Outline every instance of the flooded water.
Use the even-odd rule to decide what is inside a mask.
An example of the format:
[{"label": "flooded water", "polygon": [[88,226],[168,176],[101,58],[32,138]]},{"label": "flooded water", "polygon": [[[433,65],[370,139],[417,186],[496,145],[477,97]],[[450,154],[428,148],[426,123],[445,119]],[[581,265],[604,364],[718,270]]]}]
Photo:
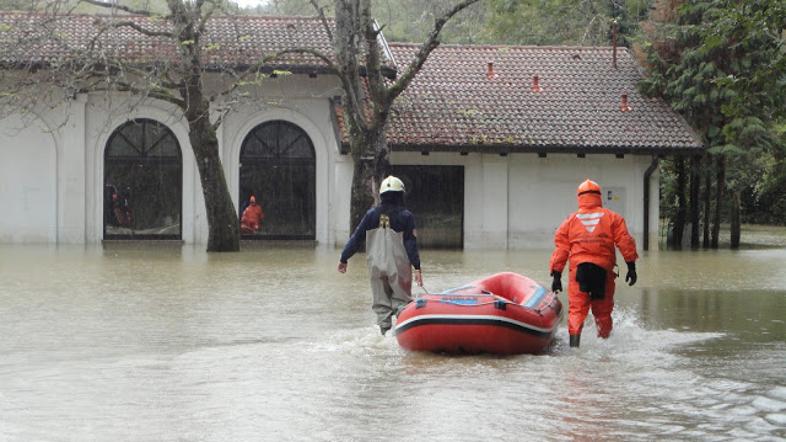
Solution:
[{"label": "flooded water", "polygon": [[[380,337],[372,313],[363,255],[352,259],[347,276],[335,272],[338,250],[298,248],[255,248],[236,254],[208,255],[197,248],[73,247],[4,247],[0,254],[0,440],[523,440],[786,439],[786,249],[703,252],[662,252],[645,255],[639,265],[639,285],[618,287],[614,334],[608,341],[597,340],[589,323],[578,351],[567,348],[565,327],[553,352],[547,355],[453,357],[407,353],[399,348],[394,337]],[[455,252],[422,250],[426,288],[436,292],[502,270],[517,271],[547,283],[548,250],[517,252]]]}]

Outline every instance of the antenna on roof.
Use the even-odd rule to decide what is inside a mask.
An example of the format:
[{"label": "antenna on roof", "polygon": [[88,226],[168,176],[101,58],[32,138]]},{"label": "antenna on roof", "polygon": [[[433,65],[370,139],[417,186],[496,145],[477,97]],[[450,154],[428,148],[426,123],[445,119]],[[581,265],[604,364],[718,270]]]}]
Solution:
[{"label": "antenna on roof", "polygon": [[377,39],[379,43],[383,50],[385,56],[397,69],[397,64],[390,48],[387,41],[384,36],[378,23],[375,18],[373,21],[373,27],[374,31],[378,33]]},{"label": "antenna on roof", "polygon": [[612,35],[612,64],[615,69],[617,68],[617,42],[619,26],[618,22],[615,18],[612,22],[611,37]]}]

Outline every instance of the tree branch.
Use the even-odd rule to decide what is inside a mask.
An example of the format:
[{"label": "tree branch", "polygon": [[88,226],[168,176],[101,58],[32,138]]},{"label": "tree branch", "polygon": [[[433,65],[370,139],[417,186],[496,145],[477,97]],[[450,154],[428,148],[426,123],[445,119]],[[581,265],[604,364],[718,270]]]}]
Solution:
[{"label": "tree branch", "polygon": [[[224,13],[228,15],[226,10],[223,5],[213,1],[208,1],[210,8],[203,14],[198,26],[198,29],[204,33],[206,29],[206,25],[208,20],[215,14],[216,10],[220,10]],[[200,15],[201,13],[201,5],[200,7]]]},{"label": "tree branch", "polygon": [[334,62],[325,54],[315,49],[309,48],[292,48],[277,52],[274,56],[269,59],[265,59],[268,61],[276,60],[287,54],[308,54],[317,57],[327,65],[330,70],[338,71],[338,70]]},{"label": "tree branch", "polygon": [[154,31],[146,29],[131,21],[122,21],[118,22],[114,22],[106,23],[105,26],[114,28],[127,27],[131,28],[140,33],[147,36],[154,37],[158,37],[175,38],[175,35],[173,33],[164,31]]},{"label": "tree branch", "polygon": [[[165,93],[152,90],[141,89],[133,86],[129,83],[123,82],[116,82],[108,87],[92,87],[94,86],[79,88],[74,91],[75,94],[85,94],[93,92],[109,92],[113,91],[120,92],[130,92],[131,94],[144,96],[153,98],[168,102],[177,106],[184,110],[186,106],[186,102],[171,95]],[[95,82],[94,84],[100,84],[100,82]]]},{"label": "tree branch", "polygon": [[315,49],[309,48],[293,48],[282,50],[271,56],[264,57],[263,59],[245,69],[241,75],[237,75],[235,71],[230,69],[224,70],[235,78],[231,87],[219,93],[215,94],[210,97],[209,101],[213,102],[220,97],[225,97],[244,85],[243,83],[251,74],[256,74],[266,65],[288,54],[309,54],[319,59],[326,64],[328,69],[338,72],[335,65],[329,56]]},{"label": "tree branch", "polygon": [[142,9],[137,9],[127,6],[119,4],[96,0],[80,0],[80,2],[87,3],[92,5],[101,7],[109,9],[117,9],[136,15],[148,16],[149,17],[153,15],[150,11]]},{"label": "tree branch", "polygon": [[[346,72],[339,68],[328,56],[317,50],[309,48],[295,48],[281,51],[276,54],[272,59],[276,59],[289,53],[294,53],[309,54],[318,58],[324,62],[330,70],[334,71],[339,78],[341,82],[348,99],[350,108],[358,109],[362,114],[362,102],[353,85],[353,81],[359,82],[358,70],[356,66],[350,72]],[[365,121],[356,121],[358,127],[366,128]],[[348,115],[355,121],[354,115]]]},{"label": "tree branch", "polygon": [[430,54],[439,44],[439,35],[446,22],[459,12],[480,0],[464,0],[435,21],[434,26],[429,35],[427,40],[421,45],[416,56],[410,63],[405,71],[398,79],[388,90],[388,100],[391,102],[402,93],[420,70]]},{"label": "tree branch", "polygon": [[345,92],[347,99],[345,115],[348,121],[351,131],[365,132],[369,127],[363,105],[363,81],[360,77],[359,69],[358,54],[362,52],[360,39],[364,38],[363,34],[365,27],[360,21],[360,2],[356,0],[336,0],[335,7],[336,33],[334,37],[333,46],[336,58],[336,70]]},{"label": "tree branch", "polygon": [[381,63],[379,38],[380,32],[374,25],[373,18],[371,17],[370,2],[364,2],[360,11],[360,23],[365,27],[360,31],[364,34],[366,46],[365,62],[369,93],[372,99],[370,100],[374,116],[371,122],[371,128],[376,127],[381,124],[385,124],[389,107],[389,103],[386,99],[386,90],[384,80],[381,74]]},{"label": "tree branch", "polygon": [[329,40],[332,46],[334,40],[333,35],[328,21],[324,12],[324,7],[320,7],[317,0],[310,0],[310,2],[315,9],[317,13],[318,17],[319,17],[328,36]]}]

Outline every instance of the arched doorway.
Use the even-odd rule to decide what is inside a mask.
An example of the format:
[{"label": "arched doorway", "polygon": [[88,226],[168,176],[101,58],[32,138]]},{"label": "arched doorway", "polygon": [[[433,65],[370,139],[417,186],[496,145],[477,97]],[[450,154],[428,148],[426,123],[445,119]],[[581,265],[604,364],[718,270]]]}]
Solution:
[{"label": "arched doorway", "polygon": [[[313,143],[305,131],[296,125],[283,120],[274,120],[262,124],[251,130],[242,143],[240,154],[239,195],[239,214],[241,218],[241,231],[243,239],[315,239],[316,215],[315,182],[316,184],[316,159]],[[249,215],[244,218],[244,212],[249,205],[252,194],[264,215],[260,223],[249,222],[253,217]]]},{"label": "arched doorway", "polygon": [[180,147],[176,137],[168,127],[152,119],[136,119],[127,122],[115,130],[108,140],[104,155],[104,239],[180,239],[182,232],[182,159]]}]

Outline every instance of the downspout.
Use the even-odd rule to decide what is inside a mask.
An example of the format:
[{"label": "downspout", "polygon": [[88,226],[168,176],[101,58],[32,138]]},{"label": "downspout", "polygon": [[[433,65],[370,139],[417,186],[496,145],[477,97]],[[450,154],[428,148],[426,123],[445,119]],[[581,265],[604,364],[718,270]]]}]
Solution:
[{"label": "downspout", "polygon": [[510,159],[506,157],[507,176],[506,177],[507,185],[507,205],[506,210],[507,214],[506,219],[506,250],[511,250],[510,239],[511,238],[510,231],[510,223],[511,199],[510,176]]},{"label": "downspout", "polygon": [[643,181],[644,179],[643,186],[644,191],[643,200],[643,208],[644,212],[643,223],[643,250],[645,251],[649,250],[649,222],[650,212],[649,208],[650,204],[650,180],[651,176],[658,167],[658,157],[654,155],[649,166],[645,171]]}]

